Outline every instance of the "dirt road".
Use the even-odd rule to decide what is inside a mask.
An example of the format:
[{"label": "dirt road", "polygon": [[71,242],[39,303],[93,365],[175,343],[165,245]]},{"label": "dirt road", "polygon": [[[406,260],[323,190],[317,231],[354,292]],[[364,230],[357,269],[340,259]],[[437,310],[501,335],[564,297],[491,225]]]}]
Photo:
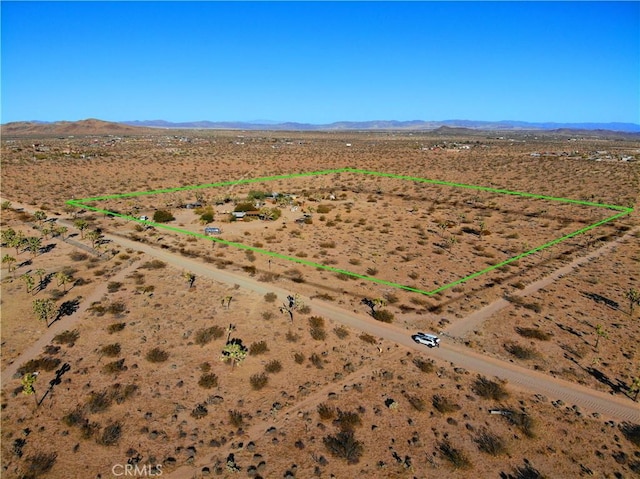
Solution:
[{"label": "dirt road", "polygon": [[[524,368],[512,363],[481,355],[467,348],[444,341],[440,348],[428,349],[413,342],[410,337],[411,332],[393,325],[378,322],[366,315],[345,310],[334,304],[315,299],[305,298],[306,304],[310,305],[315,313],[358,330],[424,353],[475,373],[507,380],[511,387],[546,395],[550,401],[560,399],[568,405],[577,405],[592,413],[597,412],[613,420],[640,422],[640,406],[626,397],[614,396],[589,389],[580,385],[564,381]],[[123,247],[144,252],[177,268],[190,271],[197,275],[236,285],[262,295],[274,291],[283,301],[291,291],[225,270],[220,270],[211,265],[158,248],[115,235],[105,234],[106,238]],[[52,329],[17,359],[11,367],[2,372],[3,384],[13,376],[19,365],[36,356],[51,339]],[[472,319],[463,322],[471,329],[499,308],[503,300],[499,300],[474,314]],[[554,274],[529,286],[531,292],[539,282],[539,288],[577,266],[572,263]],[[586,261],[600,251],[598,250],[581,261]],[[83,303],[85,308],[91,302],[88,297]],[[74,318],[82,317],[82,311],[78,311]],[[101,294],[98,288],[91,296]],[[614,242],[604,246],[613,247]],[[65,328],[70,328],[67,321]]]}]

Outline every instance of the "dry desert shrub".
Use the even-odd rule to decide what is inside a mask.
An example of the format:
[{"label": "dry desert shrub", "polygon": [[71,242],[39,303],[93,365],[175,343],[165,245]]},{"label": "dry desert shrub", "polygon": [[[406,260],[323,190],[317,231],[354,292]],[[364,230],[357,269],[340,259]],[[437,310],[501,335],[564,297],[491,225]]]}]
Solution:
[{"label": "dry desert shrub", "polygon": [[420,358],[415,358],[413,361],[414,365],[421,371],[426,373],[430,373],[434,371],[435,369],[435,365],[433,361],[431,360],[424,360]]},{"label": "dry desert shrub", "polygon": [[18,369],[18,373],[21,377],[28,373],[32,373],[38,371],[47,371],[47,372],[55,370],[59,365],[61,361],[60,359],[47,356],[34,359],[32,359],[23,365]]},{"label": "dry desert shrub", "polygon": [[478,449],[483,452],[493,456],[497,456],[501,454],[505,454],[507,451],[505,443],[503,439],[498,436],[487,431],[483,430],[474,438],[474,442],[478,445]]},{"label": "dry desert shrub", "polygon": [[218,383],[218,378],[216,374],[214,373],[206,373],[201,376],[198,382],[198,385],[206,389],[217,387]]},{"label": "dry desert shrub", "polygon": [[312,327],[310,330],[310,334],[311,336],[314,340],[323,341],[326,339],[326,332],[324,328],[318,327]]},{"label": "dry desert shrub", "polygon": [[310,357],[309,359],[312,364],[317,368],[319,369],[323,369],[324,368],[324,364],[322,358],[317,353],[313,353]]},{"label": "dry desert shrub", "polygon": [[66,330],[53,337],[53,342],[57,344],[65,344],[71,347],[73,346],[79,337],[80,334],[78,330]]},{"label": "dry desert shrub", "polygon": [[263,354],[269,351],[267,344],[264,340],[261,341],[252,343],[249,348],[249,354],[252,355],[256,355]]},{"label": "dry desert shrub", "polygon": [[196,419],[200,419],[208,415],[208,410],[204,404],[199,404],[191,411],[191,416],[195,418]]},{"label": "dry desert shrub", "polygon": [[127,370],[127,368],[124,364],[126,358],[122,358],[122,359],[115,361],[107,363],[102,367],[102,372],[106,374],[113,374]]},{"label": "dry desert shrub", "polygon": [[414,409],[418,411],[424,411],[426,407],[426,404],[424,400],[418,396],[414,395],[407,395],[406,398],[407,400]]},{"label": "dry desert shrub", "polygon": [[195,337],[195,343],[202,346],[209,343],[211,340],[221,338],[224,334],[224,330],[219,326],[215,325],[210,327],[201,329],[196,332]]},{"label": "dry desert shrub", "polygon": [[265,372],[270,373],[276,373],[281,371],[282,369],[282,365],[280,361],[275,359],[273,360],[268,362],[265,366]]},{"label": "dry desert shrub", "polygon": [[244,423],[244,418],[242,412],[241,412],[237,410],[230,410],[229,413],[229,423],[237,428],[241,428]]},{"label": "dry desert shrub", "polygon": [[49,453],[40,452],[26,458],[27,470],[28,471],[26,477],[31,477],[35,478],[46,474],[55,464],[57,457],[57,453],[53,452]]},{"label": "dry desert shrub", "polygon": [[472,464],[465,454],[460,450],[455,448],[447,441],[442,441],[437,444],[437,448],[445,459],[456,469],[466,470],[471,468]]},{"label": "dry desert shrub", "polygon": [[266,374],[262,373],[257,373],[259,374],[255,374],[250,377],[250,384],[253,390],[260,390],[264,388],[267,384],[268,382],[268,377]]},{"label": "dry desert shrub", "polygon": [[640,448],[640,425],[626,422],[620,425],[620,429],[626,439],[633,443],[635,446]]},{"label": "dry desert shrub", "polygon": [[122,426],[118,421],[105,427],[102,434],[98,440],[98,443],[105,446],[111,446],[116,445],[119,441],[122,434]]},{"label": "dry desert shrub", "polygon": [[337,418],[334,423],[343,431],[347,431],[352,430],[357,426],[362,426],[362,420],[357,412],[349,411],[343,411],[339,409],[337,411]]},{"label": "dry desert shrub", "polygon": [[162,269],[166,267],[166,263],[160,260],[156,259],[146,262],[139,267],[143,269],[154,270]]},{"label": "dry desert shrub", "polygon": [[349,336],[349,332],[344,326],[340,326],[333,329],[334,334],[340,339],[344,339]]},{"label": "dry desert shrub", "polygon": [[294,360],[297,364],[301,364],[304,362],[305,358],[304,354],[300,353],[301,352],[298,352],[294,353]]},{"label": "dry desert shrub", "polygon": [[353,431],[341,431],[334,435],[330,435],[323,438],[323,443],[327,449],[333,456],[344,459],[350,464],[354,464],[358,463],[364,449],[362,442],[356,440]]},{"label": "dry desert shrub", "polygon": [[271,292],[264,294],[264,300],[269,303],[272,303],[276,301],[277,299],[277,294],[272,292]]},{"label": "dry desert shrub", "polygon": [[504,388],[503,384],[490,380],[483,376],[478,376],[473,385],[472,390],[481,397],[486,399],[501,400],[508,397],[508,393]]},{"label": "dry desert shrub", "polygon": [[547,476],[544,475],[531,465],[529,461],[525,458],[525,464],[522,466],[518,466],[514,468],[515,475],[513,476],[509,475],[508,477],[511,479],[546,479]]},{"label": "dry desert shrub", "polygon": [[106,389],[99,392],[91,392],[88,400],[85,406],[87,411],[93,414],[105,411],[109,408],[112,402],[111,396]]},{"label": "dry desert shrub", "polygon": [[445,414],[446,413],[451,413],[456,411],[460,409],[460,406],[456,404],[452,401],[444,396],[438,395],[434,395],[432,398],[432,404],[435,409],[441,413]]},{"label": "dry desert shrub", "polygon": [[375,344],[377,343],[377,339],[373,336],[367,333],[364,333],[360,335],[359,338],[360,339],[366,343],[371,344]]},{"label": "dry desert shrub", "polygon": [[105,346],[101,348],[100,353],[101,355],[109,357],[115,357],[119,355],[121,351],[121,347],[119,343],[114,343]]},{"label": "dry desert shrub", "polygon": [[332,419],[335,417],[336,413],[335,408],[325,403],[320,403],[317,407],[317,411],[319,415],[322,420],[327,420]]},{"label": "dry desert shrub", "polygon": [[394,319],[394,314],[386,309],[381,309],[383,310],[378,310],[374,311],[373,315],[373,318],[381,322],[388,323],[392,323]]},{"label": "dry desert shrub", "polygon": [[527,338],[536,339],[544,341],[548,341],[552,336],[552,334],[541,330],[537,328],[521,328],[517,327],[516,332],[521,336]]},{"label": "dry desert shrub", "polygon": [[163,362],[167,360],[169,356],[167,352],[158,348],[153,348],[147,353],[145,357],[149,362],[156,363]]},{"label": "dry desert shrub", "polygon": [[117,323],[114,323],[108,326],[106,331],[110,334],[112,334],[121,331],[125,328],[126,324],[127,323],[121,322]]},{"label": "dry desert shrub", "polygon": [[514,356],[519,359],[527,360],[530,359],[534,359],[538,357],[538,353],[535,349],[526,347],[515,343],[508,343],[504,345],[504,346],[507,351]]}]

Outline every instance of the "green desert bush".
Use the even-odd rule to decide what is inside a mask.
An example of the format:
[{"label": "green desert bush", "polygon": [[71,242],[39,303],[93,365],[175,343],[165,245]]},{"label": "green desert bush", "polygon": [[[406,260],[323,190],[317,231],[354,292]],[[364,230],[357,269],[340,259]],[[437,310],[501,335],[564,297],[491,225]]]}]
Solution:
[{"label": "green desert bush", "polygon": [[153,217],[153,221],[157,223],[166,223],[175,220],[175,218],[169,211],[165,210],[158,210],[154,213]]},{"label": "green desert bush", "polygon": [[388,323],[392,323],[394,319],[394,314],[386,309],[381,309],[383,310],[378,310],[374,311],[373,316],[373,318],[381,322]]}]

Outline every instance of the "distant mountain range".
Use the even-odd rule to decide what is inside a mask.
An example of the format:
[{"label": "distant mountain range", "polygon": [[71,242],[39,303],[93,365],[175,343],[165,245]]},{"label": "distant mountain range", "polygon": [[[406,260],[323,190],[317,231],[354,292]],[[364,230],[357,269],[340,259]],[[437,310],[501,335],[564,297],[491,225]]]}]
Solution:
[{"label": "distant mountain range", "polygon": [[544,132],[551,132],[570,135],[610,135],[640,137],[640,125],[631,123],[534,123],[515,121],[501,121],[497,122],[458,120],[434,121],[389,121],[339,122],[319,125],[315,124],[288,122],[281,123],[262,120],[251,122],[214,122],[208,121],[186,122],[170,122],[162,120],[140,121],[108,122],[96,119],[88,119],[74,122],[68,121],[48,122],[36,121],[8,123],[1,125],[1,135],[6,136],[61,136],[84,135],[133,135],[145,133],[157,133],[159,129],[171,129],[180,130],[193,129],[299,131],[407,131],[432,131],[438,134],[480,134],[484,131],[521,132],[535,131]]},{"label": "distant mountain range", "polygon": [[267,120],[260,120],[249,122],[214,122],[208,121],[186,122],[170,122],[162,120],[151,120],[149,121],[123,121],[122,124],[134,126],[160,128],[195,129],[233,129],[256,130],[301,130],[305,131],[332,130],[434,130],[441,127],[451,127],[484,130],[556,130],[560,129],[583,130],[603,130],[625,132],[640,132],[640,124],[628,123],[555,123],[551,122],[537,123],[518,121],[500,121],[496,122],[464,120],[426,121],[421,120],[405,121],[371,121],[355,122],[345,121],[326,124],[315,124],[291,122],[284,122],[280,123]]}]

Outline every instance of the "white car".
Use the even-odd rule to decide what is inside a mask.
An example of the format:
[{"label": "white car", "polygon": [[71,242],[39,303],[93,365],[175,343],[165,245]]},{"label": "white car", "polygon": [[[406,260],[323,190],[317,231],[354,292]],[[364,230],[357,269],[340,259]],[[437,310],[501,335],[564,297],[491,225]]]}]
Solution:
[{"label": "white car", "polygon": [[431,334],[427,334],[419,332],[411,336],[414,341],[419,344],[425,345],[431,348],[435,347],[439,347],[440,343],[440,338],[435,335]]}]

